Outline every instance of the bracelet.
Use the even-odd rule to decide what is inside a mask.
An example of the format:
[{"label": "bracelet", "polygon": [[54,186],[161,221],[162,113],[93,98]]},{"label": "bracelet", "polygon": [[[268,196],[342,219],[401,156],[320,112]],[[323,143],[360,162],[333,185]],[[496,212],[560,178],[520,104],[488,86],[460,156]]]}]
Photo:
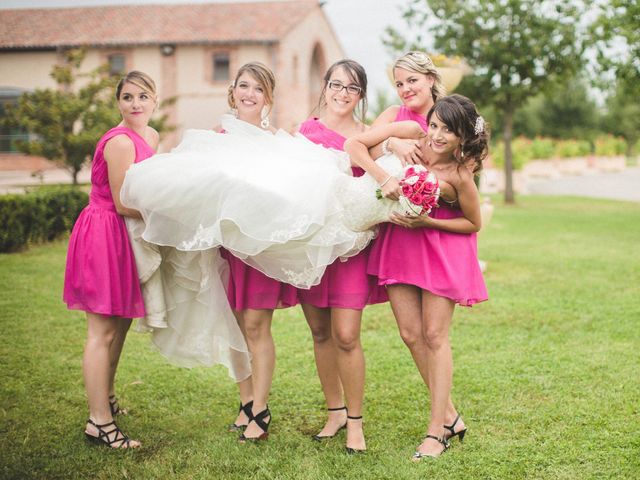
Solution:
[{"label": "bracelet", "polygon": [[391,137],[390,137],[383,141],[382,146],[382,151],[383,155],[387,155],[391,153],[391,152],[388,147]]},{"label": "bracelet", "polygon": [[389,182],[388,181],[392,178],[392,175],[390,175],[378,186],[383,187],[384,187],[385,184]]}]

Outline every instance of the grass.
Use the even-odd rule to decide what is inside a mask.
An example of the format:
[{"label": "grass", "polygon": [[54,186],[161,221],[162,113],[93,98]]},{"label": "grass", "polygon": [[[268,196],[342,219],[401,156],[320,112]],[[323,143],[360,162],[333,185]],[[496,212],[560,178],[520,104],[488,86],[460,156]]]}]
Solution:
[{"label": "grass", "polygon": [[117,452],[85,445],[82,432],[87,413],[80,367],[86,324],[82,313],[67,311],[61,300],[66,242],[35,247],[24,253],[0,256],[0,478],[89,479],[398,479],[439,478],[499,479],[640,478],[640,334],[640,204],[561,197],[521,197],[517,206],[498,205],[492,222],[480,238],[481,257],[488,262],[489,302],[467,309],[457,308],[452,333],[455,367],[453,396],[470,429],[463,445],[458,443],[439,460],[414,464],[408,460],[426,428],[428,397],[386,304],[366,309],[362,336],[367,362],[365,424],[369,453],[365,456],[344,455],[344,435],[323,445],[309,440],[324,420],[324,403],[314,368],[311,338],[299,308],[276,313],[273,330],[278,352],[278,364],[270,404],[274,418],[270,440],[260,445],[239,445],[235,436],[224,430],[237,411],[236,390],[223,368],[185,370],[169,365],[149,347],[148,337],[131,332],[126,344],[118,380],[121,403],[132,412],[120,422],[124,430],[145,443],[140,451]]}]

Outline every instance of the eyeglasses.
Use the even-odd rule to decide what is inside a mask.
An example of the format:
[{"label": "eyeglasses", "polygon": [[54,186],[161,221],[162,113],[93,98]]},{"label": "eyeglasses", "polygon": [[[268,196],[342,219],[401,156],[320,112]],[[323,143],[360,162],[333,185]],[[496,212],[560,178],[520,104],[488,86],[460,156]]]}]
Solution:
[{"label": "eyeglasses", "polygon": [[356,85],[352,84],[345,86],[341,82],[337,81],[328,81],[327,85],[329,89],[334,90],[332,91],[340,92],[344,89],[346,89],[347,93],[354,95],[358,95],[362,93],[362,88]]}]

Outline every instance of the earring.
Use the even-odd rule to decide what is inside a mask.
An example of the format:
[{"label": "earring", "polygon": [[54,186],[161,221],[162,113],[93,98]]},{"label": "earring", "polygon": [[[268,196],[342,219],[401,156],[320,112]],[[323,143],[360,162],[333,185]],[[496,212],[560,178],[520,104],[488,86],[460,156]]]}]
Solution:
[{"label": "earring", "polygon": [[265,115],[262,119],[260,124],[263,129],[267,129],[270,125],[270,123],[268,115]]}]

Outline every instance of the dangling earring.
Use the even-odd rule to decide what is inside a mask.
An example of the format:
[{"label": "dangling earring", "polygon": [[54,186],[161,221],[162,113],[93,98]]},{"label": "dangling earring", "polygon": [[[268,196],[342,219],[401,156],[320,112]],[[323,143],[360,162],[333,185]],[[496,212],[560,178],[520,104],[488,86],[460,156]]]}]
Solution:
[{"label": "dangling earring", "polygon": [[265,129],[269,128],[270,124],[268,113],[263,110],[261,115],[262,119],[260,124],[263,129]]}]

